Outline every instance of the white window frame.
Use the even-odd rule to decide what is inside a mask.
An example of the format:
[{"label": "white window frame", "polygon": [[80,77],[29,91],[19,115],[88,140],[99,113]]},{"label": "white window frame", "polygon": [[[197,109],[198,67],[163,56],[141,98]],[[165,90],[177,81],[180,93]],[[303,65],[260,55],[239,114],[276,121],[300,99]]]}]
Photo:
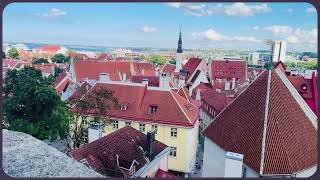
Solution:
[{"label": "white window frame", "polygon": [[130,121],[126,121],[125,124],[125,126],[131,126],[131,122]]},{"label": "white window frame", "polygon": [[117,120],[113,120],[112,123],[112,129],[119,129],[119,122]]},{"label": "white window frame", "polygon": [[156,124],[152,125],[152,129],[155,130],[155,134],[157,135],[158,127],[158,125],[154,125]]},{"label": "white window frame", "polygon": [[120,110],[123,111],[127,110],[128,106],[126,105],[121,105]]},{"label": "white window frame", "polygon": [[[143,132],[145,132],[145,124],[141,123],[139,123],[139,131],[140,131]],[[142,130],[142,126],[143,127],[143,131]]]},{"label": "white window frame", "polygon": [[149,105],[149,114],[153,114],[157,113],[158,107],[159,106],[155,106],[151,105],[150,107]]},{"label": "white window frame", "polygon": [[172,157],[177,157],[177,147],[170,147],[170,151],[169,155]]},{"label": "white window frame", "polygon": [[170,131],[170,136],[173,138],[177,138],[177,128],[171,128]]}]

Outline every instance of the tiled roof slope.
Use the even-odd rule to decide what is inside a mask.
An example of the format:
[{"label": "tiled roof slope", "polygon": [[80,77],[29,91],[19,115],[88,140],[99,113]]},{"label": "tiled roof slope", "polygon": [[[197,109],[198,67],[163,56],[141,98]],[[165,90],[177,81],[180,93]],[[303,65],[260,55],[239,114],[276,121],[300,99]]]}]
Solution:
[{"label": "tiled roof slope", "polygon": [[186,81],[188,81],[191,76],[199,65],[201,63],[202,59],[194,57],[190,58],[189,58],[187,62],[183,67],[182,69],[189,72],[188,73],[188,74],[186,78]]},{"label": "tiled roof slope", "polygon": [[275,73],[272,73],[270,94],[268,116],[268,121],[266,138],[265,159],[263,171],[264,174],[289,174],[303,170],[316,164],[317,160],[317,131],[299,105],[286,88],[285,85]]},{"label": "tiled roof slope", "polygon": [[166,63],[162,68],[161,72],[162,71],[163,72],[170,73],[170,74],[174,72],[175,68],[175,65],[168,63]]},{"label": "tiled roof slope", "polygon": [[[294,87],[283,78],[287,78],[279,71],[275,70],[271,70],[269,75],[269,71],[264,72],[243,92],[227,107],[226,107],[202,133],[225,150],[244,154],[244,163],[257,172],[263,174],[288,174],[300,171],[316,164],[317,156],[317,130],[313,124],[314,118],[307,117],[304,102],[301,97],[295,97],[299,94],[293,92]],[[268,90],[268,79],[270,78],[269,91]],[[262,149],[263,142],[265,142],[265,148]],[[266,96],[268,91],[270,97]],[[266,121],[266,127],[263,126]]]},{"label": "tiled roof slope", "polygon": [[80,61],[75,61],[74,64],[74,68],[76,76],[77,81],[85,81],[87,77],[89,79],[99,80],[99,74],[102,73],[109,73],[109,76],[111,80],[116,81],[120,81],[121,79],[122,74],[126,73],[126,79],[130,79],[132,75],[142,75],[142,69],[147,76],[154,75],[155,75],[154,67],[149,63],[144,63],[125,61],[107,61],[87,60],[84,60]]},{"label": "tiled roof slope", "polygon": [[[192,127],[197,119],[198,109],[192,104],[175,92],[171,90],[170,91],[154,89],[150,89],[146,86],[138,85],[103,83],[96,83],[91,89],[85,96],[90,96],[93,90],[104,88],[109,89],[114,92],[114,96],[118,99],[119,105],[128,105],[127,110],[122,111],[119,109],[110,109],[105,116],[117,118],[129,119],[133,121],[154,123],[175,125],[188,127]],[[149,108],[151,105],[158,106],[157,111],[154,115],[149,113]]]},{"label": "tiled roof slope", "polygon": [[[119,166],[129,169],[133,161],[135,160],[140,164],[136,165],[136,172],[147,163],[145,158],[144,153],[139,147],[140,146],[144,149],[146,149],[147,141],[146,135],[139,131],[129,126],[127,126],[88,144],[83,146],[78,149],[71,151],[71,156],[75,159],[79,161],[85,158],[90,166],[95,170],[100,173],[108,176],[117,177],[128,177],[129,173],[125,170],[121,168],[117,165],[117,154],[119,157]],[[167,146],[162,143],[158,141],[155,141],[154,146],[154,151],[153,156],[155,156],[165,149]]]}]

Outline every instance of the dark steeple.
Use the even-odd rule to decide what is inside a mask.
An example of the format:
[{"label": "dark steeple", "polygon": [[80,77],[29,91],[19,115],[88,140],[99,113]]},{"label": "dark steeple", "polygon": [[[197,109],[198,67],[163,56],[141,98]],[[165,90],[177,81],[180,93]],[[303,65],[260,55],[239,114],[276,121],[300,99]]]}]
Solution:
[{"label": "dark steeple", "polygon": [[181,25],[180,27],[180,31],[179,35],[178,46],[177,53],[182,53],[182,38],[181,29]]}]

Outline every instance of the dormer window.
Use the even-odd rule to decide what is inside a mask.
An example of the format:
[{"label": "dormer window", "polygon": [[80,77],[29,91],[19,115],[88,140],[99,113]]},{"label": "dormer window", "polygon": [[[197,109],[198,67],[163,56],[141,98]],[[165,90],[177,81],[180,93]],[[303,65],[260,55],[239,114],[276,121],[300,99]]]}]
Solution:
[{"label": "dormer window", "polygon": [[149,105],[149,114],[155,114],[157,111],[158,106],[151,105],[150,107]]},{"label": "dormer window", "polygon": [[127,110],[128,106],[126,105],[121,105],[120,108],[121,111],[123,111]]}]

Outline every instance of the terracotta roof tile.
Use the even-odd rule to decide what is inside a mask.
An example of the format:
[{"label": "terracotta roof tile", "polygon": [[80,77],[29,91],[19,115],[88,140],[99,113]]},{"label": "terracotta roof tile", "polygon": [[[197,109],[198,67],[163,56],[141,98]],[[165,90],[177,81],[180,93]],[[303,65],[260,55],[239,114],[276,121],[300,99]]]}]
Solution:
[{"label": "terracotta roof tile", "polygon": [[246,61],[242,60],[244,61],[224,60],[213,60],[211,64],[211,79],[213,80],[217,78],[246,78]]},{"label": "terracotta roof tile", "polygon": [[[111,117],[127,119],[134,121],[145,122],[150,122],[162,124],[167,124],[181,126],[192,127],[197,119],[198,110],[197,108],[175,92],[173,91],[169,91],[149,89],[145,86],[119,84],[103,83],[98,83],[94,85],[93,90],[95,89],[106,88],[111,90],[114,92],[114,96],[118,99],[119,105],[124,104],[128,105],[127,110],[123,111],[116,109],[112,109],[108,111],[106,115]],[[158,106],[157,112],[154,114],[150,114],[149,111],[150,105]]]},{"label": "terracotta roof tile", "polygon": [[[267,90],[269,75],[269,71],[264,72],[243,92],[227,107],[226,107],[202,133],[225,150],[244,154],[244,163],[259,173],[260,169],[263,135],[266,109],[268,111],[267,118],[266,134],[264,154],[264,165],[263,174],[280,174],[293,173],[310,167],[316,164],[317,160],[317,131],[299,104],[304,103],[296,100],[292,94],[282,80],[274,69],[270,73],[270,90],[269,99],[267,99]],[[268,108],[265,107],[268,101]]]},{"label": "terracotta roof tile", "polygon": [[[129,126],[127,126],[88,144],[83,146],[78,149],[72,150],[70,154],[75,159],[79,161],[85,158],[90,166],[95,170],[100,173],[108,176],[119,177],[130,177],[128,173],[125,169],[120,169],[117,163],[117,154],[119,158],[119,166],[129,169],[133,161],[135,160],[140,164],[136,164],[136,172],[147,163],[145,158],[144,153],[139,147],[140,146],[144,149],[146,149],[147,141],[146,135],[139,131]],[[158,154],[166,148],[167,146],[162,143],[158,141],[155,141],[154,146],[154,156]]]}]

